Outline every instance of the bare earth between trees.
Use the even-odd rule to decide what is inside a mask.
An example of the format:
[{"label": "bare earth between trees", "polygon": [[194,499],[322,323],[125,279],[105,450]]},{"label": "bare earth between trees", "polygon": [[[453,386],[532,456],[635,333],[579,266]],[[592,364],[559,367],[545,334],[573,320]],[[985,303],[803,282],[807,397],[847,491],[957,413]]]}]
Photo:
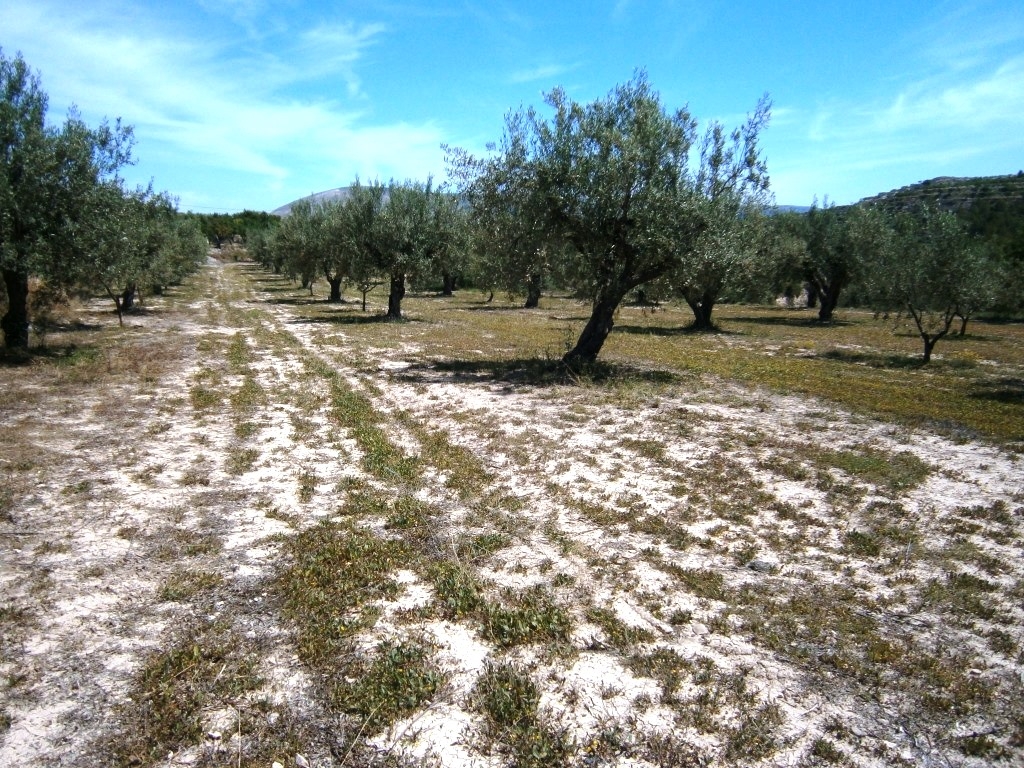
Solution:
[{"label": "bare earth between trees", "polygon": [[[909,426],[805,396],[774,392],[701,370],[626,364],[662,336],[626,335],[650,319],[643,308],[621,308],[606,368],[591,378],[565,377],[554,364],[588,313],[566,300],[529,313],[467,297],[407,299],[412,322],[383,324],[353,304],[318,304],[284,281],[245,264],[206,267],[191,283],[151,302],[119,332],[101,306],[83,308],[30,364],[0,367],[0,731],[4,766],[171,765],[990,765],[1024,760],[1024,558],[1024,461],[1009,440],[976,439],[955,425]],[[746,337],[722,333],[714,360],[725,361]],[[825,365],[856,365],[857,349],[837,347]],[[951,365],[920,373],[921,388],[933,386]],[[1021,375],[1016,360],[998,370],[1008,382]]]}]

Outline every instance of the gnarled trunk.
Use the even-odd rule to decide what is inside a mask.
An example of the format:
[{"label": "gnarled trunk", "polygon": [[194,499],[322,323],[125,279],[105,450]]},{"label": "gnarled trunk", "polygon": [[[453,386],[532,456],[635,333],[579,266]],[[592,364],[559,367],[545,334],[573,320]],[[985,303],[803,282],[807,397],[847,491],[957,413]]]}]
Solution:
[{"label": "gnarled trunk", "polygon": [[449,272],[442,272],[442,278],[443,284],[442,291],[442,295],[447,296],[452,296],[456,286],[456,276]]},{"label": "gnarled trunk", "polygon": [[391,274],[387,317],[391,319],[402,319],[401,302],[405,294],[405,272],[397,272]]},{"label": "gnarled trunk", "polygon": [[694,321],[691,328],[700,331],[713,330],[712,314],[716,301],[716,296],[709,292],[706,292],[696,297],[686,297],[686,301],[694,315]]},{"label": "gnarled trunk", "polygon": [[333,277],[329,276],[326,278],[330,287],[330,292],[328,301],[336,303],[341,301],[341,294],[342,276]]},{"label": "gnarled trunk", "polygon": [[817,307],[819,293],[817,287],[811,282],[806,282],[805,287],[807,298],[806,303],[807,309],[813,309]]},{"label": "gnarled trunk", "polygon": [[134,283],[129,283],[122,292],[120,305],[122,313],[129,311],[134,308],[137,289],[137,285]]},{"label": "gnarled trunk", "polygon": [[6,349],[28,348],[29,335],[28,296],[28,273],[6,269],[2,272],[8,299],[8,310],[0,322],[3,333]]},{"label": "gnarled trunk", "polygon": [[833,318],[833,313],[837,305],[842,287],[842,283],[838,281],[833,281],[830,285],[819,287],[818,292],[820,300],[820,306],[818,316],[819,322],[831,322]]},{"label": "gnarled trunk", "polygon": [[570,367],[595,361],[614,324],[614,314],[626,293],[630,289],[610,288],[594,302],[591,316],[575,345],[563,358],[563,362]]}]

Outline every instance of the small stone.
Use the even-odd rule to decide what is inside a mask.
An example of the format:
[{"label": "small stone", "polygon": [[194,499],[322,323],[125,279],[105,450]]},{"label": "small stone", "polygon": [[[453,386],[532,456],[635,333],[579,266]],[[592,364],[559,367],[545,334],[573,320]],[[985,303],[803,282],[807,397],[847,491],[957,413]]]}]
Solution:
[{"label": "small stone", "polygon": [[222,734],[218,731],[211,731],[206,734],[206,738],[212,741],[218,741],[222,739]]},{"label": "small stone", "polygon": [[298,768],[309,768],[310,765],[307,759],[301,754],[297,753],[295,757],[295,763]]},{"label": "small stone", "polygon": [[776,569],[776,565],[774,563],[764,560],[755,558],[747,563],[747,568],[759,573],[771,573]]},{"label": "small stone", "polygon": [[689,625],[691,630],[694,635],[701,636],[708,635],[710,631],[707,626],[699,622],[693,622]]},{"label": "small stone", "polygon": [[284,768],[284,767],[280,762],[276,761],[274,761],[271,768]]},{"label": "small stone", "polygon": [[272,712],[267,715],[267,721],[270,726],[274,726],[278,722],[280,718],[280,714],[277,712]]}]

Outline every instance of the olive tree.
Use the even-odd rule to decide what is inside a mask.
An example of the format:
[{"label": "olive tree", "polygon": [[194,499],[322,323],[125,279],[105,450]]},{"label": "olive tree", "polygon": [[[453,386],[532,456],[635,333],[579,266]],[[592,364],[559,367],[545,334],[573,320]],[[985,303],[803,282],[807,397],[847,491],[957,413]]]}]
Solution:
[{"label": "olive tree", "polygon": [[42,90],[38,76],[32,73],[20,55],[12,59],[6,58],[0,49],[0,185],[0,266],[8,299],[7,311],[0,322],[6,346],[10,348],[27,347],[29,322],[28,311],[29,276],[38,269],[47,231],[51,229],[50,200],[54,168],[53,137],[45,128],[47,97]]},{"label": "olive tree", "polygon": [[145,279],[151,293],[161,294],[167,286],[179,284],[184,278],[196,271],[205,260],[208,252],[208,242],[199,225],[193,218],[174,212],[170,219],[162,217],[155,225],[160,228],[156,254],[146,270]]},{"label": "olive tree", "polygon": [[[685,108],[668,112],[642,71],[600,100],[584,105],[571,101],[563,89],[555,89],[545,98],[554,115],[547,121],[533,108],[509,115],[497,158],[479,160],[461,152],[450,154],[470,200],[488,200],[481,187],[494,186],[499,190],[493,197],[502,206],[510,201],[516,213],[535,223],[559,256],[557,271],[567,286],[591,302],[591,316],[573,347],[562,360],[570,366],[595,360],[613,327],[616,310],[628,292],[664,276],[677,265],[681,253],[690,253],[711,224],[710,202],[689,163],[698,125]],[[752,153],[741,158],[736,179],[755,183],[762,170],[756,151],[756,135],[767,116],[767,104],[763,116],[752,118],[741,134],[751,140]],[[506,181],[488,178],[493,173],[502,173]]]},{"label": "olive tree", "polygon": [[536,205],[538,180],[532,173],[525,141],[527,135],[522,112],[508,118],[515,127],[507,131],[503,152],[485,160],[476,160],[461,149],[446,147],[452,172],[459,179],[468,202],[473,235],[473,255],[472,270],[476,283],[487,291],[503,290],[511,297],[525,295],[525,308],[538,307],[545,277],[551,272],[550,249],[553,245],[546,219]]},{"label": "olive tree", "polygon": [[350,248],[350,258],[348,268],[348,279],[362,294],[362,309],[366,312],[366,298],[368,293],[383,282],[380,265],[385,261],[382,251],[382,242],[377,236],[382,225],[380,218],[388,197],[388,189],[377,181],[364,185],[357,179],[350,189],[350,194],[345,206],[347,228],[346,235]]},{"label": "olive tree", "polygon": [[319,256],[321,245],[315,219],[315,205],[307,199],[293,205],[289,214],[284,217],[275,234],[273,245],[281,261],[283,270],[290,278],[299,280],[303,288],[308,288],[312,295],[314,281],[320,272]]},{"label": "olive tree", "polygon": [[[132,130],[118,123],[89,128],[73,111],[60,127],[48,127],[45,122],[47,99],[37,75],[32,74],[22,58],[6,59],[0,50],[0,253],[0,264],[8,297],[8,311],[0,322],[7,347],[26,347],[28,343],[28,282],[31,274],[60,283],[73,283],[77,276],[86,274],[79,260],[83,252],[81,239],[101,232],[126,232],[118,226],[123,219],[125,194],[117,171],[131,161]],[[123,255],[127,252],[118,240],[116,253]]]},{"label": "olive tree", "polygon": [[712,328],[712,310],[727,289],[736,286],[756,272],[755,265],[762,252],[759,246],[764,228],[761,220],[770,203],[766,165],[759,155],[758,137],[770,118],[770,103],[765,96],[745,124],[728,134],[720,123],[711,122],[701,144],[700,165],[697,171],[696,186],[702,205],[705,224],[704,230],[695,242],[682,244],[676,255],[678,260],[668,277],[670,288],[683,298],[694,314],[693,328],[704,331]]},{"label": "olive tree", "polygon": [[994,300],[995,282],[992,262],[983,243],[969,234],[963,224],[954,214],[925,207],[918,211],[897,213],[893,216],[891,249],[872,262],[870,284],[873,300],[878,308],[909,316],[923,344],[923,362],[928,364],[938,341],[948,335],[955,320],[988,305]]},{"label": "olive tree", "polygon": [[[424,183],[412,181],[402,183],[390,182],[384,195],[371,194],[364,208],[365,214],[374,218],[366,233],[368,240],[365,245],[377,270],[389,280],[388,319],[402,319],[401,303],[405,295],[407,279],[435,270],[443,274],[445,267],[456,263],[466,248],[466,232],[464,218],[458,209],[458,200],[429,181]],[[378,198],[380,207],[373,205]]]},{"label": "olive tree", "polygon": [[806,214],[787,215],[780,222],[790,235],[802,243],[797,269],[807,288],[809,295],[809,305],[818,304],[818,321],[825,323],[831,322],[843,291],[852,284],[868,276],[867,271],[876,263],[887,246],[888,226],[885,213],[880,209],[865,206],[839,207],[814,204]]}]

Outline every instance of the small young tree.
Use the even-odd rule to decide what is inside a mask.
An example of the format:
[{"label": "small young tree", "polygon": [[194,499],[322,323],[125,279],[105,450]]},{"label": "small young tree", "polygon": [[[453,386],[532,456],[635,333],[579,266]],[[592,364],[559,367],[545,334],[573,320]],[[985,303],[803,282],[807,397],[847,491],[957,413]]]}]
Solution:
[{"label": "small young tree", "polygon": [[990,304],[993,295],[992,264],[981,241],[970,236],[963,225],[954,214],[926,207],[917,211],[896,214],[893,220],[893,250],[873,263],[871,287],[874,301],[880,308],[908,315],[923,343],[923,363],[930,362],[935,344],[949,333],[955,319],[970,307],[972,311]]}]

